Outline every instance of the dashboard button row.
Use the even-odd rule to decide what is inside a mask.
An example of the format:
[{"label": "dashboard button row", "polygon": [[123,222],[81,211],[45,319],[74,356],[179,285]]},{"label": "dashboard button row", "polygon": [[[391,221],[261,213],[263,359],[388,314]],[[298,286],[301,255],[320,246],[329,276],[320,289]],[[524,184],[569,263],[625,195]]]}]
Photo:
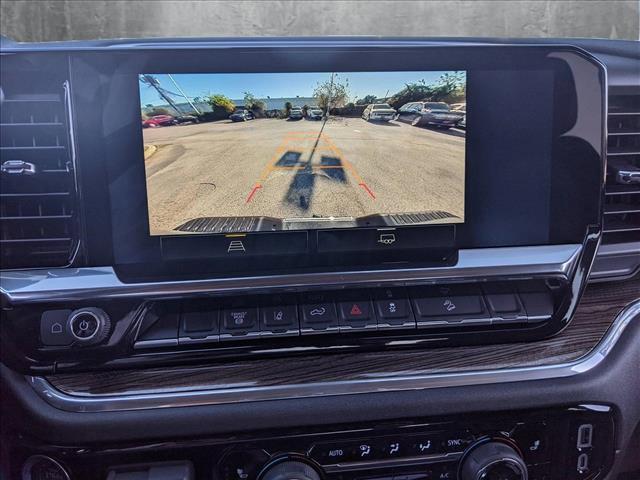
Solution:
[{"label": "dashboard button row", "polygon": [[507,288],[468,286],[430,286],[405,288],[396,287],[383,289],[312,293],[299,296],[292,295],[272,296],[265,300],[251,297],[229,301],[200,300],[184,301],[176,316],[166,315],[148,329],[141,329],[135,344],[136,348],[205,343],[269,336],[292,336],[394,329],[426,329],[465,326],[482,326],[507,323],[525,323],[530,321],[529,310],[533,315],[532,322],[552,318],[553,304],[550,293],[539,291],[519,293]]}]

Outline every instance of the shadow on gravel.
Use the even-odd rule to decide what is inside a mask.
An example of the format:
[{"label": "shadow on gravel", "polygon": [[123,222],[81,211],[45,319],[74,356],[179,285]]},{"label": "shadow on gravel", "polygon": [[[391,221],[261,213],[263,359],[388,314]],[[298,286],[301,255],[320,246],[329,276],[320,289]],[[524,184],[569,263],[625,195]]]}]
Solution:
[{"label": "shadow on gravel", "polygon": [[314,170],[311,160],[301,161],[299,152],[287,152],[276,162],[276,166],[297,167],[283,200],[288,204],[296,207],[303,211],[308,211],[316,187],[317,177],[321,176],[334,182],[343,183],[347,183],[347,178],[341,158],[323,155]]},{"label": "shadow on gravel", "polygon": [[465,131],[454,129],[446,129],[440,128],[433,126],[427,126],[422,128],[438,133],[446,135],[451,136],[462,138],[466,138],[466,134]]},{"label": "shadow on gravel", "polygon": [[400,127],[401,125],[397,123],[390,121],[369,121],[363,120],[366,122],[370,125],[375,126],[396,127]]}]

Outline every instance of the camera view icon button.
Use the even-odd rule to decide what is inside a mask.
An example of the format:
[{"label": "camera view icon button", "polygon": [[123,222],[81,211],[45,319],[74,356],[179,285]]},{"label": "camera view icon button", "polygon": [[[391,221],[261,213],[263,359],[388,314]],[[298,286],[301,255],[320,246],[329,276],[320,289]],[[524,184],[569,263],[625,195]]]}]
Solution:
[{"label": "camera view icon button", "polygon": [[378,243],[382,245],[390,246],[396,242],[396,235],[393,233],[380,233],[377,242]]}]

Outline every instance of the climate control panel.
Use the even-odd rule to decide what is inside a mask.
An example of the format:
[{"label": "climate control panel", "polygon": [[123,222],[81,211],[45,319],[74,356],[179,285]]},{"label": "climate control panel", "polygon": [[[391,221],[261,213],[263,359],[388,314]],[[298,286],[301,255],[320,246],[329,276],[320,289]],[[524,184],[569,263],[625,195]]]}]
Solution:
[{"label": "climate control panel", "polygon": [[[614,414],[610,407],[602,405],[581,405],[535,411],[464,415],[373,424],[337,424],[330,428],[312,427],[304,429],[261,432],[237,435],[232,438],[171,439],[146,445],[131,445],[120,450],[109,448],[102,450],[79,445],[62,447],[19,446],[25,439],[17,439],[13,444],[13,454],[25,468],[36,471],[63,470],[70,480],[89,478],[119,480],[134,478],[134,474],[151,479],[178,478],[186,480],[595,480],[603,478],[612,465],[614,450]],[[33,476],[24,478],[49,478]]]},{"label": "climate control panel", "polygon": [[374,480],[592,480],[603,477],[612,459],[613,425],[611,413],[607,407],[580,407],[515,415],[491,416],[491,422],[472,416],[457,419],[391,426],[386,428],[374,427],[311,435],[298,435],[237,445],[228,449],[216,468],[214,478],[218,480],[241,480],[246,479],[269,480],[306,479],[346,480],[351,479]]}]

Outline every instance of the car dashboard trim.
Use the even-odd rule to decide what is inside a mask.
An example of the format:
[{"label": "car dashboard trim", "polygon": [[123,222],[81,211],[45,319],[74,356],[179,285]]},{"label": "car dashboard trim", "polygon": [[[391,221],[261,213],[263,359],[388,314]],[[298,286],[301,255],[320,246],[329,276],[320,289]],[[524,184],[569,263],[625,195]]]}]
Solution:
[{"label": "car dashboard trim", "polygon": [[351,271],[219,278],[200,280],[130,283],[123,282],[112,267],[66,268],[0,272],[0,294],[3,305],[23,305],[38,302],[68,302],[123,298],[165,298],[177,295],[256,292],[276,288],[296,289],[309,288],[341,288],[346,285],[403,284],[441,280],[457,280],[495,278],[508,279],[519,276],[531,277],[556,275],[571,277],[585,248],[578,244],[561,245],[467,249],[460,250],[457,264],[452,266],[429,268],[403,268],[384,270],[357,270]]},{"label": "car dashboard trim", "polygon": [[101,412],[209,405],[330,396],[416,390],[554,379],[571,377],[588,372],[602,363],[634,319],[640,318],[640,298],[629,305],[618,314],[611,327],[593,350],[576,361],[552,365],[438,374],[380,377],[358,380],[272,386],[168,392],[149,394],[115,395],[69,395],[55,388],[43,377],[27,376],[28,381],[39,396],[55,408],[71,412]]}]

